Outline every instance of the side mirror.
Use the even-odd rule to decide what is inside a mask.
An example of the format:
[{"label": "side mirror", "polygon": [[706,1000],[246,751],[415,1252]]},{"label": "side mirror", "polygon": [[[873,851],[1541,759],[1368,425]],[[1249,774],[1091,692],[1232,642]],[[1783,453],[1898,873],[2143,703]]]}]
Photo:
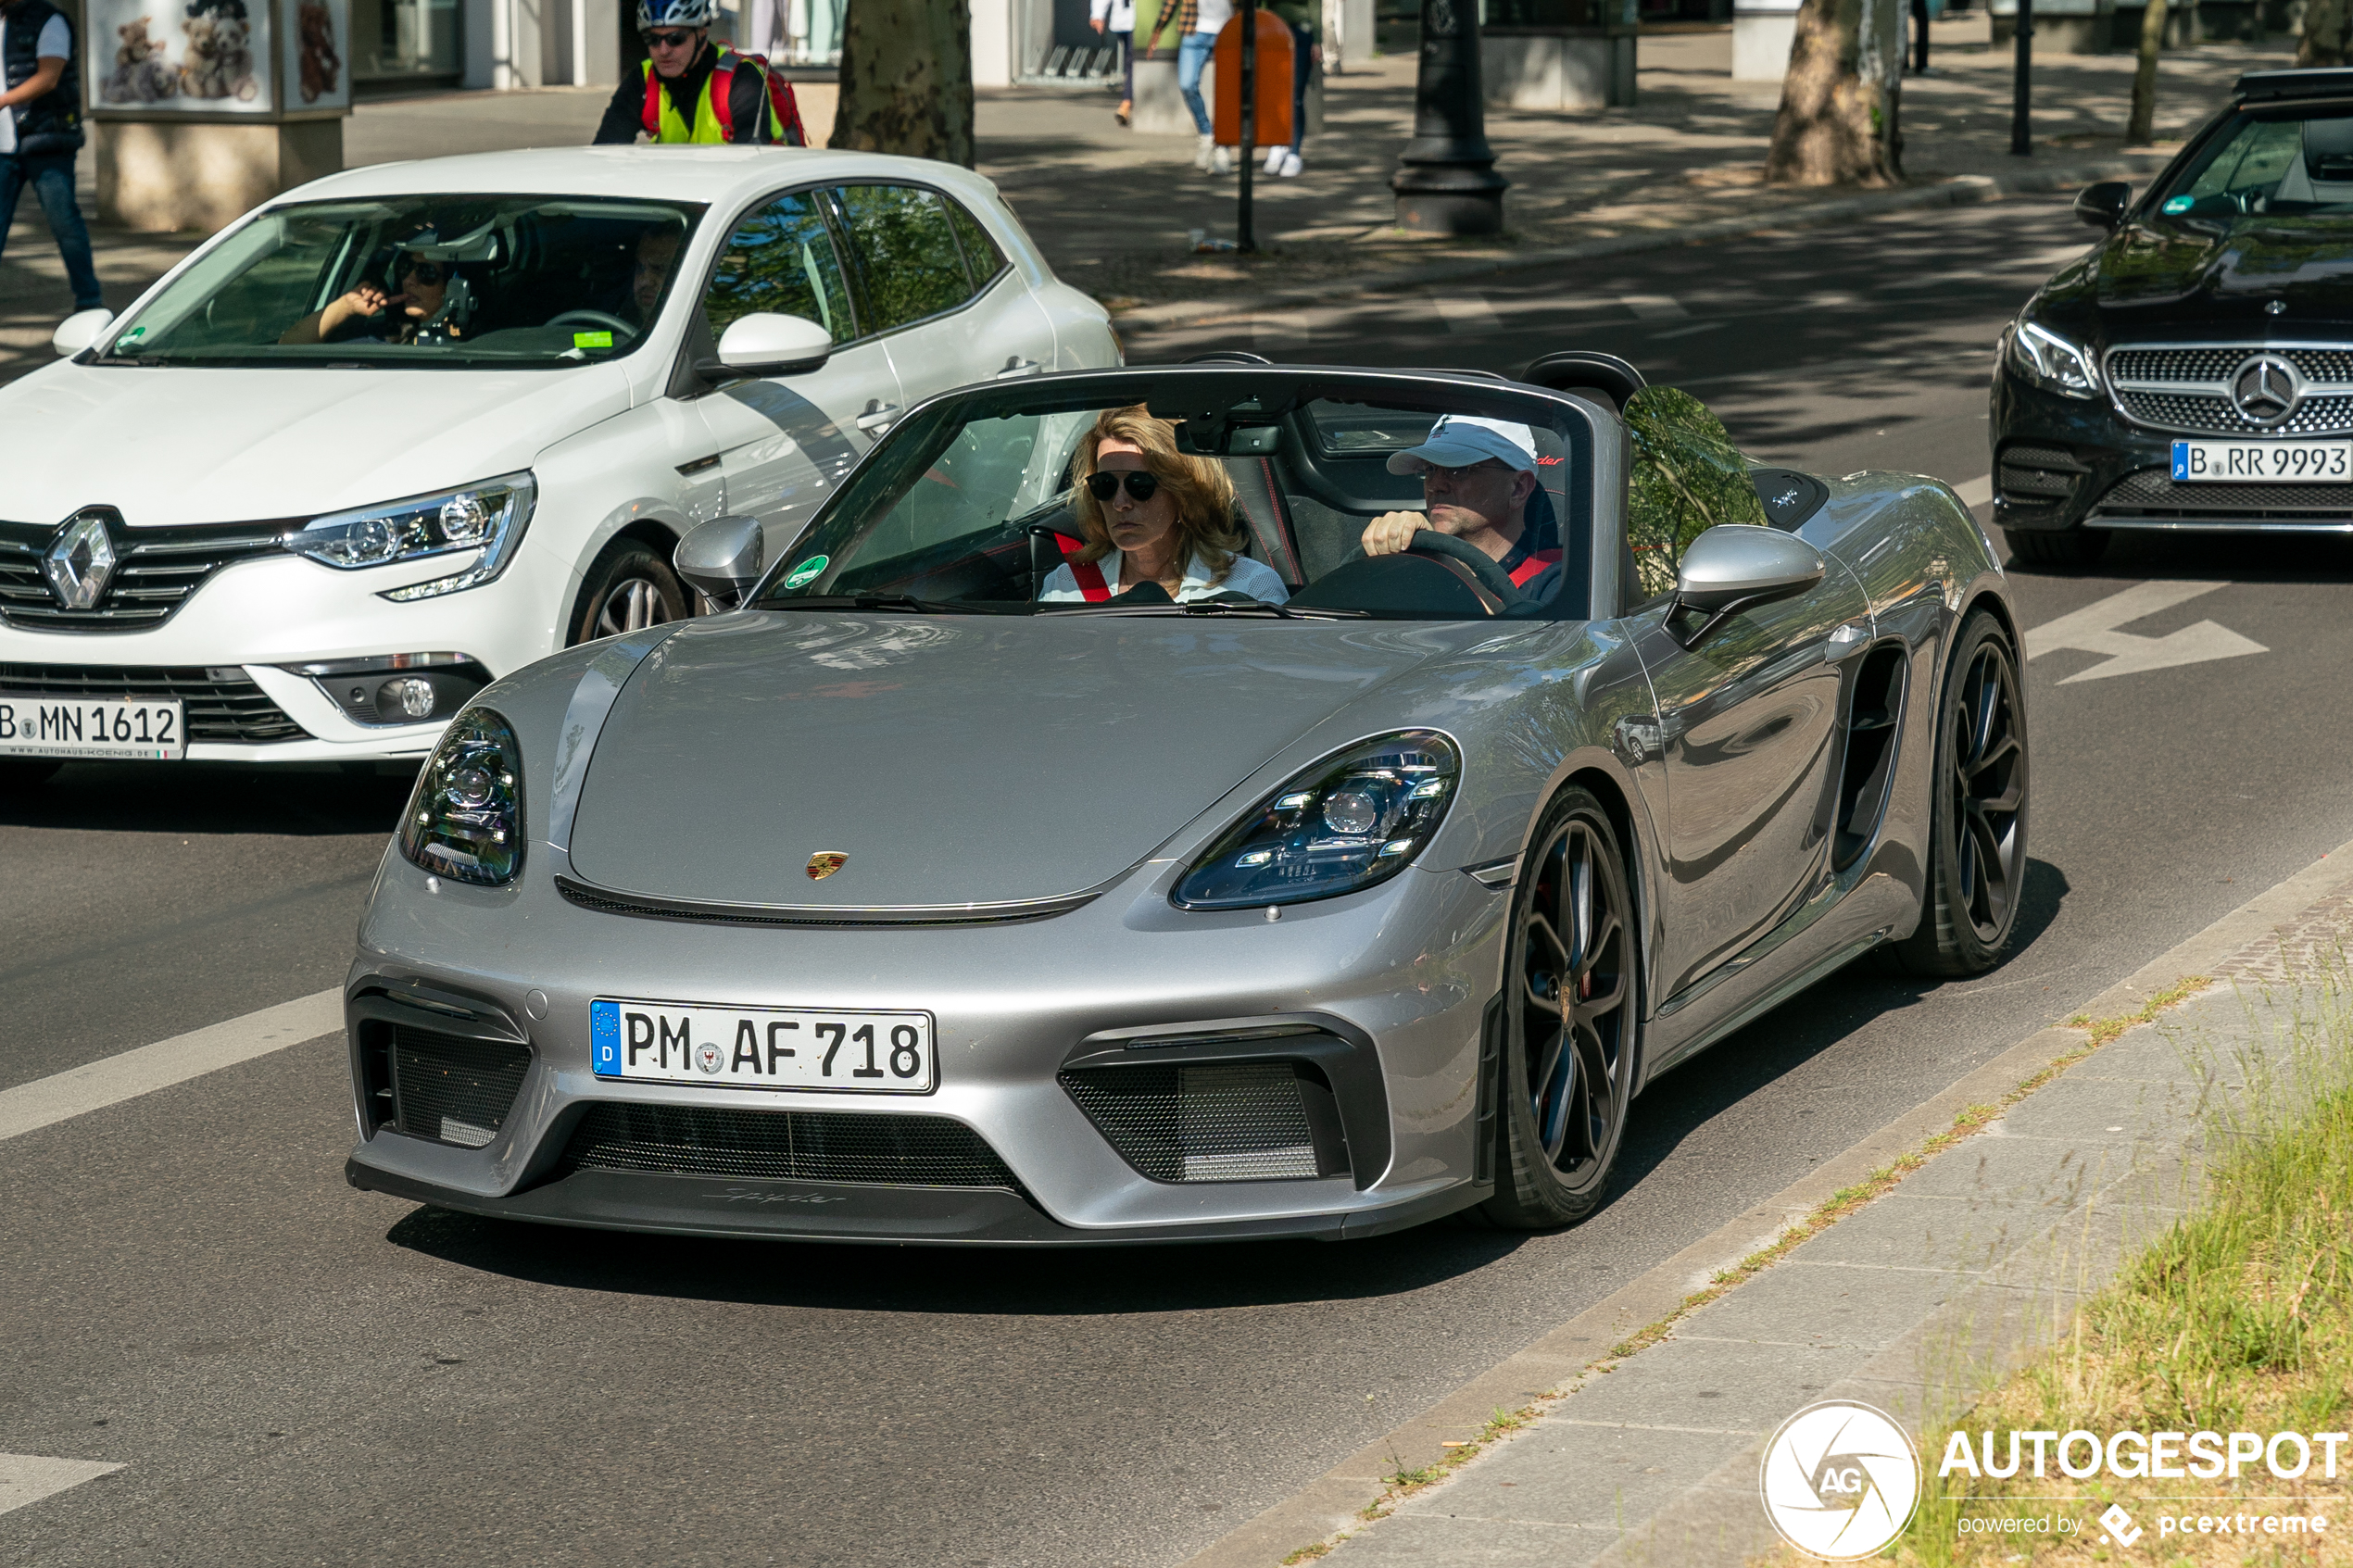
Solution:
[{"label": "side mirror", "polygon": [[716,369],[742,375],[762,376],[798,374],[816,370],[827,361],[834,345],[830,332],[821,324],[801,317],[776,313],[756,312],[744,316],[728,327],[719,343]]},{"label": "side mirror", "polygon": [[734,608],[758,582],[761,572],[764,541],[761,523],[754,518],[736,516],[719,518],[692,529],[675,547],[673,565],[680,577],[723,609]]},{"label": "side mirror", "polygon": [[2120,226],[2132,200],[2133,188],[2128,182],[2110,181],[2089,184],[2080,193],[2073,205],[2074,215],[2089,226],[2111,232]]},{"label": "side mirror", "polygon": [[1726,524],[1708,529],[1694,538],[1682,556],[1670,621],[1674,614],[1689,609],[1705,617],[1696,630],[1677,639],[1687,649],[1694,646],[1725,620],[1747,608],[1807,591],[1820,582],[1826,571],[1824,558],[1810,544],[1776,529],[1750,524]]},{"label": "side mirror", "polygon": [[74,313],[64,320],[55,330],[52,339],[53,349],[58,356],[69,358],[91,347],[115,319],[113,312],[103,308],[94,308]]}]

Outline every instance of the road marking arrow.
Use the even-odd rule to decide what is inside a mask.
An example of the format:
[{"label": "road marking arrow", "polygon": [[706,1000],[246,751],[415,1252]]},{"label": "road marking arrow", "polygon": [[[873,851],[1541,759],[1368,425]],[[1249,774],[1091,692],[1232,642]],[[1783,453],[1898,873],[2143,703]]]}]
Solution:
[{"label": "road marking arrow", "polygon": [[0,1453],[0,1513],[5,1513],[124,1467],[119,1464],[68,1459]]},{"label": "road marking arrow", "polygon": [[2061,648],[2108,654],[2108,659],[2058,682],[2063,684],[2266,652],[2267,647],[2208,620],[2158,638],[2124,633],[2118,628],[2228,585],[2221,582],[2146,582],[2105,598],[2029,631],[2024,637],[2029,660]]}]

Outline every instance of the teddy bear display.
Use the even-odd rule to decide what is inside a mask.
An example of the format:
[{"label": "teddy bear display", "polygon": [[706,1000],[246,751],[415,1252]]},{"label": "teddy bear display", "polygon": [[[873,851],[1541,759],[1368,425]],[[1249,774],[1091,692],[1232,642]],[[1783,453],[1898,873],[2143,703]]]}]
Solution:
[{"label": "teddy bear display", "polygon": [[180,88],[180,74],[165,58],[165,44],[147,35],[152,19],[143,16],[117,28],[121,43],[116,53],[116,68],[100,86],[101,100],[112,104],[154,103],[178,95]]},{"label": "teddy bear display", "polygon": [[332,17],[326,6],[318,0],[302,0],[296,14],[300,44],[299,84],[302,102],[311,103],[336,91],[341,62],[334,44]]},{"label": "teddy bear display", "polygon": [[192,0],[182,26],[187,41],[180,73],[182,94],[195,98],[252,100],[258,94],[244,0]]}]

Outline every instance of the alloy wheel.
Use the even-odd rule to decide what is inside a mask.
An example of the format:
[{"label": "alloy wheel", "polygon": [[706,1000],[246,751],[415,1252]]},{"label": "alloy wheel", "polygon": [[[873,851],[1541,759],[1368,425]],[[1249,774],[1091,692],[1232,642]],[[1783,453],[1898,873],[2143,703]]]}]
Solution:
[{"label": "alloy wheel", "polygon": [[2018,884],[2020,817],[2026,786],[2015,667],[2006,646],[1990,638],[1977,648],[1950,713],[1951,808],[1955,829],[1955,900],[1982,943],[1997,943],[2007,930]]},{"label": "alloy wheel", "polygon": [[1560,824],[1533,864],[1536,879],[1524,916],[1520,1006],[1529,1095],[1538,1142],[1565,1185],[1579,1189],[1597,1180],[1614,1153],[1628,1096],[1631,945],[1625,878],[1616,857],[1591,821],[1574,815]]},{"label": "alloy wheel", "polygon": [[601,638],[663,623],[672,619],[659,585],[646,577],[626,577],[612,584],[600,604],[590,636]]}]

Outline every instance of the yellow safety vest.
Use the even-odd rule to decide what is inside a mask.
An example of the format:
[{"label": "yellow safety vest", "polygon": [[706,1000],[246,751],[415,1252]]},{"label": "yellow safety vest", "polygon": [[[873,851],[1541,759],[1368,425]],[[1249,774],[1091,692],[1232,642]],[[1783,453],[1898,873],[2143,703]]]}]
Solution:
[{"label": "yellow safety vest", "polygon": [[786,143],[785,123],[774,104],[774,86],[761,62],[722,46],[696,107],[695,124],[688,128],[656,76],[650,59],[641,63],[646,85],[642,124],[656,144],[724,144],[736,141],[729,97],[736,69],[756,69],[763,80],[763,101],[770,122],[771,141],[780,144]]}]

